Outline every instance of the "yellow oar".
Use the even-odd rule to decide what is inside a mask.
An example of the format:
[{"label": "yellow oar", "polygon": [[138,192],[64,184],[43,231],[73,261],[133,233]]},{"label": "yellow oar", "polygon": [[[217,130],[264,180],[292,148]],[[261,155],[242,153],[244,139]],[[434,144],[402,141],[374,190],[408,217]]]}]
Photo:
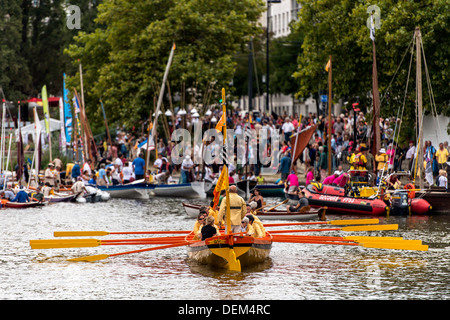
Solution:
[{"label": "yellow oar", "polygon": [[191,232],[192,231],[174,230],[172,231],[152,231],[130,232],[117,232],[95,231],[58,231],[54,232],[54,236],[57,237],[64,237],[87,236],[101,236],[123,234],[187,234]]},{"label": "yellow oar", "polygon": [[[407,242],[364,242],[359,245],[368,248],[390,249],[405,250],[410,250],[427,251],[428,249],[428,245],[415,244]],[[406,241],[415,241],[413,240],[403,240]]]},{"label": "yellow oar", "polygon": [[379,223],[379,219],[354,219],[352,220],[334,220],[328,221],[308,222],[304,222],[284,223],[264,224],[264,227],[287,226],[298,225],[315,225],[320,224],[341,225],[346,225],[373,224],[377,224]]},{"label": "yellow oar", "polygon": [[269,232],[273,234],[276,233],[282,233],[303,232],[310,232],[331,231],[345,231],[349,232],[354,231],[370,231],[391,230],[397,230],[399,225],[395,224],[387,224],[385,225],[376,225],[370,226],[372,225],[364,226],[352,226],[339,228],[317,229],[311,229],[289,230],[277,230],[271,231]]},{"label": "yellow oar", "polygon": [[124,252],[107,255],[108,254],[90,256],[80,257],[78,258],[68,259],[68,261],[72,261],[76,262],[81,261],[90,262],[102,260],[107,258],[110,257],[128,254],[143,252],[156,250],[170,248],[187,245],[188,243],[185,241],[177,243],[168,245],[167,245],[156,247],[149,248]]}]

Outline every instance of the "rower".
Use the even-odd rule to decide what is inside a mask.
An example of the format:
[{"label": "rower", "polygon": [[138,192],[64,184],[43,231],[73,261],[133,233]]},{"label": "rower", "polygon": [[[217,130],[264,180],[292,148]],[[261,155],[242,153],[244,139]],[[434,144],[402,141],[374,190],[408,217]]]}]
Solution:
[{"label": "rower", "polygon": [[309,203],[303,191],[299,190],[298,193],[298,197],[299,199],[297,205],[294,206],[294,205],[287,206],[287,211],[290,212],[298,212],[304,207],[309,206]]},{"label": "rower", "polygon": [[261,238],[265,236],[265,230],[261,223],[260,222],[258,218],[259,223],[257,222],[257,218],[250,214],[245,217],[248,218],[250,224],[254,231],[254,232],[253,236],[256,238]]},{"label": "rower", "polygon": [[215,220],[213,216],[207,216],[204,224],[201,228],[200,232],[201,240],[206,240],[204,239],[210,238],[217,235],[220,235],[220,232],[218,228],[215,224]]}]

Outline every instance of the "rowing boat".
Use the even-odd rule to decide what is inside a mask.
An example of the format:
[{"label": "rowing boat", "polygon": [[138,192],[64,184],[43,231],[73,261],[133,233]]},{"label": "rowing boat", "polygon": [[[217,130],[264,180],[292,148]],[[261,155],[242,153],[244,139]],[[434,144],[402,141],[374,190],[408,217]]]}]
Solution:
[{"label": "rowing boat", "polygon": [[7,201],[2,200],[1,205],[6,208],[22,209],[34,207],[39,207],[43,206],[47,204],[47,202],[43,202],[33,201],[23,203]]},{"label": "rowing boat", "polygon": [[[258,217],[263,220],[309,220],[314,219],[318,217],[318,215],[320,219],[324,213],[325,215],[326,208],[311,208],[307,211],[301,212],[289,212],[285,210],[276,210],[262,211],[257,213]],[[202,206],[203,205],[197,204],[193,204],[182,202],[184,208],[187,215],[191,218],[197,218],[198,215]]]},{"label": "rowing boat", "polygon": [[111,197],[114,198],[137,199],[140,200],[148,200],[149,198],[148,191],[149,185],[142,181],[144,180],[138,180],[140,181],[127,184],[123,184],[103,186],[97,186],[99,190],[108,192]]},{"label": "rowing boat", "polygon": [[225,234],[203,240],[193,241],[193,234],[191,233],[185,239],[190,242],[187,248],[188,258],[199,263],[232,270],[236,268],[247,267],[264,262],[269,256],[272,246],[272,236],[268,233],[264,238],[256,238],[249,236],[244,236],[240,234]]},{"label": "rowing boat", "polygon": [[197,181],[183,184],[164,184],[148,185],[154,187],[149,189],[150,196],[165,197],[174,197],[174,196],[182,198],[206,198],[206,194],[205,190],[209,190],[212,185],[210,182]]}]

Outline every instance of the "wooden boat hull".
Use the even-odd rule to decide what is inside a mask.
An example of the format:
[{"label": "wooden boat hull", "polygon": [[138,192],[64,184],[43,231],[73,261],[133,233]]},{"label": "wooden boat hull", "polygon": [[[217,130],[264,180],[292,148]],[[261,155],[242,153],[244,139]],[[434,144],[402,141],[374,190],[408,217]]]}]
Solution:
[{"label": "wooden boat hull", "polygon": [[170,197],[193,198],[206,198],[206,194],[205,189],[209,189],[211,187],[211,183],[197,182],[191,182],[193,183],[179,184],[170,184],[154,185],[154,189],[150,189],[150,195],[154,196],[163,197]]},{"label": "wooden boat hull", "polygon": [[2,200],[2,206],[6,208],[22,209],[36,207],[41,207],[47,204],[47,202],[39,202],[35,201],[23,203],[13,202],[9,202],[11,201],[3,202]]},{"label": "wooden boat hull", "polygon": [[417,198],[422,198],[428,202],[431,206],[430,213],[437,213],[441,214],[450,212],[450,192],[446,192],[444,188],[440,189],[436,188],[437,189],[432,189],[428,191],[416,191],[415,194]]},{"label": "wooden boat hull", "polygon": [[[325,209],[321,208],[319,209],[311,210],[307,212],[297,212],[293,213],[285,211],[278,210],[270,211],[264,211],[257,214],[258,217],[262,220],[309,220],[314,219],[321,215]],[[185,203],[183,202],[182,204],[184,208],[187,215],[192,218],[197,218],[200,211],[200,207],[203,205]]]},{"label": "wooden boat hull", "polygon": [[255,188],[259,190],[262,197],[276,197],[285,198],[284,184],[268,184],[264,185],[257,185]]},{"label": "wooden boat hull", "polygon": [[50,203],[69,202],[74,201],[78,195],[79,194],[73,194],[64,196],[58,195],[52,195],[44,198],[46,202]]},{"label": "wooden boat hull", "polygon": [[188,258],[201,264],[210,265],[216,267],[230,269],[230,262],[225,259],[231,256],[237,260],[241,267],[248,267],[263,262],[269,257],[272,246],[272,238],[269,233],[265,238],[254,238],[249,236],[231,235],[232,236],[224,235],[218,236],[207,239],[204,241],[196,241],[188,245],[187,248]]},{"label": "wooden boat hull", "polygon": [[137,183],[135,184],[116,185],[106,186],[98,186],[99,190],[108,192],[112,198],[138,199],[139,200],[149,200],[148,189],[148,185],[145,183]]}]

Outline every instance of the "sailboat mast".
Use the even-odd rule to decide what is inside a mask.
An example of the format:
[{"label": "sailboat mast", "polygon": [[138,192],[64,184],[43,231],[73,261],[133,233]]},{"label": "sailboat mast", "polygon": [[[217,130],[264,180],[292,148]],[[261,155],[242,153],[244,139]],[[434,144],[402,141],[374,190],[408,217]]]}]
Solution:
[{"label": "sailboat mast", "polygon": [[[422,85],[421,62],[421,35],[420,28],[416,27],[415,31],[416,47],[416,84],[417,94],[418,116],[418,122],[419,134],[418,149],[419,147],[418,157],[416,160],[420,166],[423,157],[423,131],[421,127],[423,122],[422,119],[423,115],[422,104]],[[423,165],[422,170],[419,176],[419,188],[422,189],[424,188],[424,182],[422,178]]]},{"label": "sailboat mast", "polygon": [[328,132],[327,137],[328,159],[328,175],[331,175],[332,169],[331,153],[332,153],[331,147],[332,131],[332,123],[331,117],[332,103],[332,57],[330,54],[329,63],[328,78],[329,88],[328,103],[329,101],[328,114]]}]

